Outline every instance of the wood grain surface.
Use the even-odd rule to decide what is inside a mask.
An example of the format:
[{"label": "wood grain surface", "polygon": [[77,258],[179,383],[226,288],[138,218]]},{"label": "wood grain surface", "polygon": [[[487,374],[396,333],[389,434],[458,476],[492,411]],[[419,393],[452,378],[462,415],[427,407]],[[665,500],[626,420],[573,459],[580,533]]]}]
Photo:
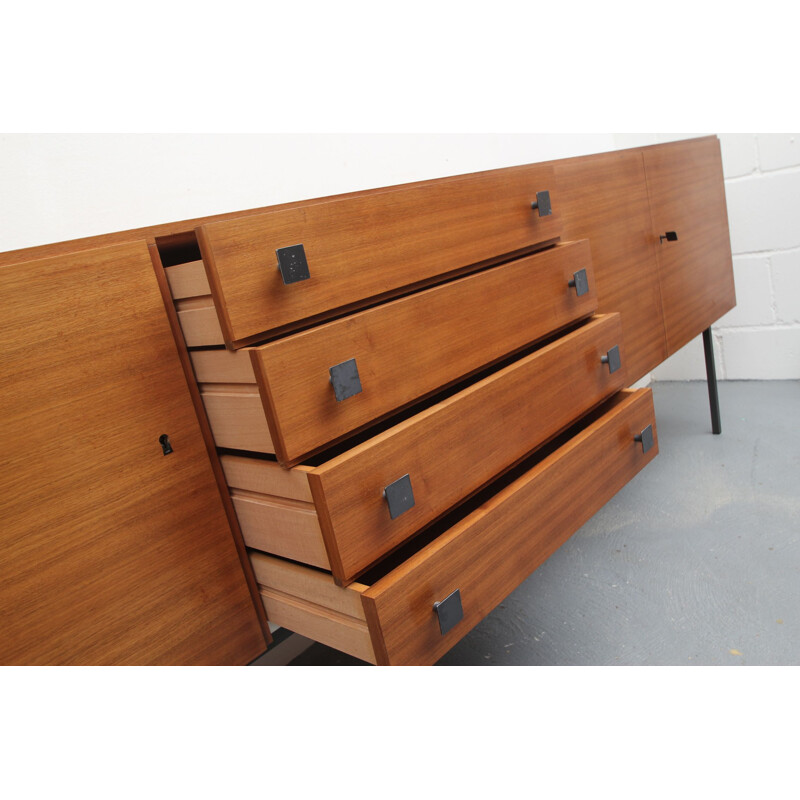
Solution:
[{"label": "wood grain surface", "polygon": [[375,655],[361,600],[361,594],[367,587],[355,583],[346,588],[335,586],[331,575],[252,551],[251,558],[254,571],[261,588],[261,594],[265,608],[271,620],[288,629],[371,663],[375,664]]},{"label": "wood grain surface", "polygon": [[210,296],[177,300],[175,304],[180,325],[187,347],[204,347],[224,344],[222,333],[213,300]]},{"label": "wood grain surface", "polygon": [[[125,244],[0,268],[2,365],[4,378],[0,396],[3,531],[0,535],[0,662],[8,664],[243,664],[260,655],[266,645],[223,508],[144,241]],[[166,433],[174,451],[165,457],[158,440]]]},{"label": "wood grain surface", "polygon": [[628,379],[633,383],[666,358],[666,348],[661,296],[646,182],[641,150],[630,150],[553,162],[566,210],[563,218],[564,238],[589,238],[597,288],[598,310],[602,313],[620,312],[627,348]]},{"label": "wood grain surface", "polygon": [[[368,588],[362,596],[378,663],[399,664],[430,664],[437,660],[496,606],[656,455],[657,443],[646,455],[634,438],[648,425],[655,425],[651,391],[624,392],[623,399],[597,421],[402,564]],[[456,590],[460,589],[464,618],[442,637],[433,607]]]},{"label": "wood grain surface", "polygon": [[216,445],[220,447],[267,453],[274,453],[274,446],[257,386],[234,384],[203,384],[201,388],[201,395]]},{"label": "wood grain surface", "polygon": [[[729,231],[719,139],[709,138],[671,143],[660,148],[643,151],[653,223],[653,246],[657,252],[667,344],[667,355],[671,355],[736,305]],[[667,231],[677,232],[678,241],[661,241],[659,237]]]},{"label": "wood grain surface", "polygon": [[154,244],[149,244],[148,249],[154,269],[154,273],[162,298],[167,319],[172,332],[179,358],[204,442],[209,460],[236,549],[257,615],[267,644],[272,644],[272,636],[266,615],[233,504],[202,400],[199,387],[196,381],[190,354],[182,338],[179,320],[172,299],[168,280],[159,251]]},{"label": "wood grain surface", "polygon": [[231,489],[231,496],[245,541],[248,547],[287,558],[324,569],[331,569],[321,532],[317,513],[313,503],[304,503],[277,497],[246,493],[236,489]]},{"label": "wood grain surface", "polygon": [[[424,527],[626,384],[625,357],[619,315],[608,315],[594,320],[554,342],[308,472],[308,481],[315,499],[334,577],[343,582],[348,582]],[[416,505],[393,520],[381,492],[388,484],[409,473]],[[611,374],[600,358],[615,345],[621,347],[623,368]]]},{"label": "wood grain surface", "polygon": [[[398,409],[593,312],[596,304],[588,242],[562,244],[543,252],[394,301],[250,350],[278,461],[289,466]],[[329,367],[355,357],[363,392],[337,403],[330,382]],[[591,291],[580,297],[567,285],[575,271],[586,268]]]},{"label": "wood grain surface", "polygon": [[221,461],[245,541],[252,548],[329,570],[330,564],[319,523],[318,516],[308,482],[309,467],[298,466],[288,470],[271,461],[250,457],[223,455]]},{"label": "wood grain surface", "polygon": [[210,287],[208,283],[205,270],[201,261],[195,261],[172,266],[165,268],[165,274],[167,278],[171,296],[175,300],[195,297],[210,296]]},{"label": "wood grain surface", "polygon": [[[240,219],[209,223],[197,228],[197,237],[226,343],[235,347],[254,336],[448,273],[558,238],[560,234],[560,215],[552,168],[535,166],[443,179],[426,186],[381,191],[352,199],[314,202],[298,209],[285,209]],[[276,249],[303,244],[311,278],[285,286],[277,267]],[[550,190],[554,213],[543,217],[530,208],[538,191]]]}]

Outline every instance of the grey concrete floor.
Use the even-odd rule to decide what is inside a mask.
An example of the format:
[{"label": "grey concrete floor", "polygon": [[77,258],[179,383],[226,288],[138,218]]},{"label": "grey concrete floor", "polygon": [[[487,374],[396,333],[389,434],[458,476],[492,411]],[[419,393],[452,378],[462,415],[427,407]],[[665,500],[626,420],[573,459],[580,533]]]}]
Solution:
[{"label": "grey concrete floor", "polygon": [[[800,381],[760,382],[720,382],[719,387],[723,434],[712,436],[705,382],[653,384],[660,453],[645,469],[438,663],[449,665],[800,665]],[[342,665],[363,663],[316,643],[291,663],[299,665]]]}]

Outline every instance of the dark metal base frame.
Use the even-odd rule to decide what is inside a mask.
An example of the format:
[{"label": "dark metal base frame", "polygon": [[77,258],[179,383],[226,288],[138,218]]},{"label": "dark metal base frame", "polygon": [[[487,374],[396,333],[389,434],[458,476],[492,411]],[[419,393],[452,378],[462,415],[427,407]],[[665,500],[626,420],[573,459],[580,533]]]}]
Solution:
[{"label": "dark metal base frame", "polygon": [[721,434],[721,424],[719,403],[712,334],[711,326],[703,331],[703,339],[707,377],[710,408],[713,434]]}]

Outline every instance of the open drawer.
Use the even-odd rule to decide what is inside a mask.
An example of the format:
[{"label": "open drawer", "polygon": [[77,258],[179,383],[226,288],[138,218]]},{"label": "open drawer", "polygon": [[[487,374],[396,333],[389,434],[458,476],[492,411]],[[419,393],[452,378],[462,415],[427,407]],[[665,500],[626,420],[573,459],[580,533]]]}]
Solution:
[{"label": "open drawer", "polygon": [[508,469],[626,385],[619,314],[596,317],[584,325],[423,410],[334,455],[328,454],[287,471],[271,460],[228,454],[220,458],[246,543],[254,548],[330,570],[340,583],[351,581],[402,543]]},{"label": "open drawer", "polygon": [[373,191],[337,199],[322,199],[258,214],[206,223],[195,231],[225,342],[235,349],[275,331],[286,331],[306,320],[318,321],[336,312],[456,273],[509,258],[512,254],[559,239],[560,219],[552,166],[531,165]]},{"label": "open drawer", "polygon": [[384,563],[346,588],[338,587],[330,574],[253,551],[250,556],[270,621],[375,664],[430,664],[435,662],[509,594],[654,457],[658,451],[651,391],[622,391],[573,429],[552,442],[545,451],[519,466],[391,556]]},{"label": "open drawer", "polygon": [[592,314],[597,306],[589,245],[585,240],[566,244],[417,293],[251,349],[234,352],[219,349],[192,351],[191,357],[217,447],[274,453],[280,463],[287,467],[394,412]]}]

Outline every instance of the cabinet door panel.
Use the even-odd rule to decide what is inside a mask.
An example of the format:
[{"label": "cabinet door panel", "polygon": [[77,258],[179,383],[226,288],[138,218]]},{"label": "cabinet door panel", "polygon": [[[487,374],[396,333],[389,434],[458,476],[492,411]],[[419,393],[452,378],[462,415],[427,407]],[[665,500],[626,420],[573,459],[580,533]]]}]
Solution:
[{"label": "cabinet door panel", "polygon": [[581,157],[554,162],[563,210],[563,234],[565,239],[589,238],[600,313],[621,312],[629,381],[634,382],[666,358],[666,349],[656,255],[654,251],[652,227],[641,149]]},{"label": "cabinet door panel", "polygon": [[[0,474],[5,489],[0,500],[0,664],[245,664],[267,647],[223,507],[145,243],[139,241],[5,266],[0,272],[0,357],[4,379],[0,392]],[[159,438],[166,434],[172,451],[165,454]]]},{"label": "cabinet door panel", "polygon": [[[719,141],[715,136],[643,149],[643,155],[654,228],[653,240],[658,256],[668,354],[673,354],[734,306],[735,298],[729,233]],[[677,233],[677,241],[660,240],[668,231]]]}]

